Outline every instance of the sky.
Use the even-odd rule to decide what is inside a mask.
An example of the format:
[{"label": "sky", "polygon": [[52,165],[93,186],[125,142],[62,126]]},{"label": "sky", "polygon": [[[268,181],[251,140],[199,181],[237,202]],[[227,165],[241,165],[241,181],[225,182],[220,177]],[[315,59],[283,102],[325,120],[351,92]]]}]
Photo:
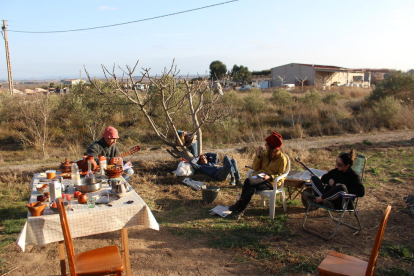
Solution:
[{"label": "sky", "polygon": [[[414,68],[414,56],[411,51],[414,40],[412,31],[414,24],[414,0],[350,0],[346,1],[314,0],[281,1],[277,0],[241,0],[200,10],[157,19],[107,28],[65,33],[23,33],[11,31],[60,31],[102,26],[139,20],[222,3],[230,0],[192,0],[114,1],[94,0],[74,1],[24,0],[0,0],[0,20],[6,20],[12,69],[14,80],[34,80],[85,77],[84,65],[92,77],[102,77],[101,63],[111,68],[115,64],[122,67],[133,66],[139,60],[138,68],[151,68],[152,75],[161,74],[165,67],[170,67],[173,60],[182,75],[208,74],[210,62],[220,59],[230,70],[234,64],[247,66],[250,71],[259,71],[291,63],[302,63],[339,66],[347,68],[384,68],[406,70]],[[0,80],[7,80],[7,67],[4,40],[0,48]]]}]

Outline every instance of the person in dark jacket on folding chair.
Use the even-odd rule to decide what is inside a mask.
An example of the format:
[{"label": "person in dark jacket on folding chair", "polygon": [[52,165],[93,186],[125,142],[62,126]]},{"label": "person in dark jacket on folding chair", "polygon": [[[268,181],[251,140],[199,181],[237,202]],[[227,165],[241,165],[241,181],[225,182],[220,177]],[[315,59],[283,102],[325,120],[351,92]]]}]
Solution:
[{"label": "person in dark jacket on folding chair", "polygon": [[[322,204],[326,207],[333,209],[342,209],[344,204],[340,195],[341,193],[354,194],[359,197],[363,197],[365,193],[365,189],[361,182],[359,177],[351,167],[356,157],[356,151],[352,150],[348,153],[342,153],[337,157],[336,164],[336,168],[323,175],[320,179],[314,175],[311,179],[313,191],[315,192],[316,196],[305,191],[303,194],[305,199],[317,203]],[[323,183],[328,185],[323,185]]]}]

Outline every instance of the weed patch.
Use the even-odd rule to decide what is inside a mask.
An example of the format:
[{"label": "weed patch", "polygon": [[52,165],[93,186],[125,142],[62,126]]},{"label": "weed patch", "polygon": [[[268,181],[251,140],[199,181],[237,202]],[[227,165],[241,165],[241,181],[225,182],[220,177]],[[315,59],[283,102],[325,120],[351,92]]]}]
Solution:
[{"label": "weed patch", "polygon": [[384,251],[390,256],[397,259],[410,262],[414,262],[414,246],[395,246],[389,245],[391,246],[386,246]]}]

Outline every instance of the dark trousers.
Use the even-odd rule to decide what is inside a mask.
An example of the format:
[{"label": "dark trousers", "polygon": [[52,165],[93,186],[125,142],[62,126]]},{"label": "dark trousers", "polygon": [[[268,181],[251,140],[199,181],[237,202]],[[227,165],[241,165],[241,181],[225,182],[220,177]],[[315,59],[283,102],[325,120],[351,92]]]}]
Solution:
[{"label": "dark trousers", "polygon": [[313,190],[314,190],[317,195],[318,196],[322,196],[323,201],[324,200],[329,200],[333,202],[335,209],[342,209],[343,207],[343,200],[340,194],[345,193],[347,193],[347,189],[345,185],[341,184],[342,185],[336,185],[333,187],[328,186],[330,185],[323,185],[321,181],[322,180],[315,176],[312,176],[311,181]]},{"label": "dark trousers", "polygon": [[273,189],[272,185],[266,181],[264,180],[247,178],[244,183],[244,185],[242,189],[242,193],[240,199],[240,206],[239,211],[244,211],[249,203],[252,197],[258,189],[259,190],[269,190]]}]

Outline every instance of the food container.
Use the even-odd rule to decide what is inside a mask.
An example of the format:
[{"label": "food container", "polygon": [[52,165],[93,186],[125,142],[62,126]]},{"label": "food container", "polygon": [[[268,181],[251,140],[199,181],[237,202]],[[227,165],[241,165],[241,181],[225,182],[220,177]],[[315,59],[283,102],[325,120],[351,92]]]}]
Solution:
[{"label": "food container", "polygon": [[27,205],[28,209],[32,216],[40,216],[42,215],[44,210],[46,206],[46,204],[42,202],[38,201],[38,202],[31,203]]},{"label": "food container", "polygon": [[56,176],[56,170],[50,170],[46,171],[47,180],[48,179],[54,179]]},{"label": "food container", "polygon": [[77,190],[83,193],[93,192],[101,189],[102,185],[102,181],[97,181],[96,178],[86,178],[81,180],[81,185],[77,185],[75,186]]},{"label": "food container", "polygon": [[47,184],[39,184],[37,185],[36,186],[36,190],[40,193],[44,193],[44,191],[48,189],[49,185]]},{"label": "food container", "polygon": [[91,169],[93,171],[95,171],[97,167],[97,164],[95,160],[94,161],[94,156],[90,155],[84,155],[82,159],[76,162],[78,166],[78,168],[82,170],[83,172],[87,172],[88,170],[88,161],[91,161],[92,166]]},{"label": "food container", "polygon": [[123,171],[122,167],[118,166],[115,166],[111,167],[107,167],[109,168],[105,169],[105,173],[108,178],[120,178],[122,176],[123,172]]},{"label": "food container", "polygon": [[70,173],[71,171],[72,162],[71,164],[68,160],[68,158],[65,158],[65,162],[61,164],[59,168],[62,173]]}]

